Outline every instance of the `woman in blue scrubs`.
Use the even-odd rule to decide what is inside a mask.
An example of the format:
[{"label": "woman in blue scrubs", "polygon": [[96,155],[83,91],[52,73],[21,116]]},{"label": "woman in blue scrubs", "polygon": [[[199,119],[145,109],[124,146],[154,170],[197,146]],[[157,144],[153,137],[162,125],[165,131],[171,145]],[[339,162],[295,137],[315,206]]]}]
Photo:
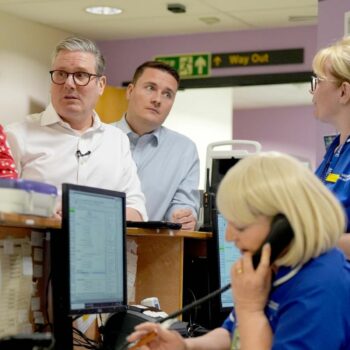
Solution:
[{"label": "woman in blue scrubs", "polygon": [[[156,337],[141,349],[150,350],[272,350],[350,350],[350,264],[345,258],[343,252],[335,247],[345,228],[345,216],[340,204],[335,197],[310,170],[292,157],[276,153],[262,153],[242,159],[226,174],[219,187],[217,198],[218,209],[229,222],[225,240],[232,241],[241,250],[243,257],[232,266],[231,273],[232,289],[235,306],[227,320],[219,327],[200,337],[184,339],[178,334],[164,329],[158,324],[148,323],[137,325],[136,330],[127,340],[134,341],[153,331]],[[280,249],[276,250],[274,245],[264,244],[275,220],[281,214],[285,215],[294,232],[293,239],[286,245],[280,243]],[[254,270],[252,256],[263,245],[261,260]],[[280,251],[277,259],[270,264],[271,251]],[[279,239],[285,236],[285,229],[277,231],[275,238]]]},{"label": "woman in blue scrubs", "polygon": [[[317,119],[323,122],[331,124],[336,130],[338,134],[328,149],[321,164],[316,171],[316,174],[323,182],[336,196],[342,204],[346,212],[348,220],[346,232],[350,233],[350,37],[345,37],[334,44],[319,51],[315,56],[313,62],[313,70],[315,74],[312,78],[311,87],[312,99],[314,106],[314,113]],[[345,235],[339,240],[339,245],[350,259],[350,235]]]}]

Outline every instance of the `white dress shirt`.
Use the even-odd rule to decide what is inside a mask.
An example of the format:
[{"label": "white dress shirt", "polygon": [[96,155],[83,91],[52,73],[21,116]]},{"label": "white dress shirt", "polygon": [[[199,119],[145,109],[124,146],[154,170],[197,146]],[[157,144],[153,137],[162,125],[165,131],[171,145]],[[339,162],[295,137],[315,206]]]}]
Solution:
[{"label": "white dress shirt", "polygon": [[93,118],[93,125],[82,133],[73,129],[59,117],[50,103],[44,112],[27,116],[25,120],[8,126],[6,131],[15,162],[21,178],[39,181],[55,185],[60,193],[63,182],[114,190],[126,193],[126,206],[137,210],[142,216],[144,220],[147,220],[144,197],[137,174],[136,167],[131,155],[128,138],[117,128],[101,122],[95,111]]}]

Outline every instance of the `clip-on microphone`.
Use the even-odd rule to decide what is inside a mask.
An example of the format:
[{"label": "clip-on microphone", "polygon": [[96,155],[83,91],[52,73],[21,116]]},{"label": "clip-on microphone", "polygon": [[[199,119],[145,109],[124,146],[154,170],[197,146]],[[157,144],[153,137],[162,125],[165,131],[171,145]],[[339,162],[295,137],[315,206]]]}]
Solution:
[{"label": "clip-on microphone", "polygon": [[79,150],[77,150],[76,152],[76,156],[79,160],[79,158],[87,156],[91,154],[91,151],[90,150],[84,153],[83,153]]},{"label": "clip-on microphone", "polygon": [[[227,284],[227,285],[189,304],[183,308],[179,310],[172,313],[166,317],[162,319],[156,321],[155,323],[164,323],[171,320],[187,311],[222,293],[231,288],[231,284]],[[141,346],[146,344],[153,340],[157,335],[155,332],[150,332],[135,342],[130,344],[127,340],[118,350],[125,350],[123,349],[135,350]]]}]

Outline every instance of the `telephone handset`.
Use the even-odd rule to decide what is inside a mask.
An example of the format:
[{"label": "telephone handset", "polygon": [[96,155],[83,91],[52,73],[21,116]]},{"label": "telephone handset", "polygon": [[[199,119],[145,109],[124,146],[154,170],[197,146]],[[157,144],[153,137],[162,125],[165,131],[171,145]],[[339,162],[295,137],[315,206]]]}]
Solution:
[{"label": "telephone handset", "polygon": [[255,269],[258,267],[261,258],[262,248],[265,243],[270,243],[271,247],[270,265],[276,260],[283,250],[287,247],[294,237],[294,233],[292,228],[287,218],[282,214],[277,214],[273,219],[271,225],[271,229],[266,239],[262,245],[258,250],[252,257],[253,261],[253,265]]}]

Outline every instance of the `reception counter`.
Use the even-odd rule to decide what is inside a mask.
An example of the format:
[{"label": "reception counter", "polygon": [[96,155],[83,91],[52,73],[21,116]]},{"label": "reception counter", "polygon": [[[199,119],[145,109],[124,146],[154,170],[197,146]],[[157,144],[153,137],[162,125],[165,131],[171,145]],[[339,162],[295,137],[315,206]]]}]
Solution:
[{"label": "reception counter", "polygon": [[[211,239],[211,233],[180,231],[175,231],[167,229],[153,229],[127,228],[127,240],[136,247],[137,263],[134,298],[131,302],[139,303],[142,299],[155,296],[159,298],[161,307],[165,312],[170,313],[182,307],[183,287],[183,268],[185,252],[185,242],[191,242],[191,255],[194,247],[201,251],[206,240]],[[29,314],[29,319],[32,324],[46,324],[49,320],[47,305],[48,277],[50,273],[50,255],[47,242],[50,238],[50,232],[58,233],[61,227],[60,219],[0,213],[0,241],[2,242],[13,239],[25,239],[27,243],[30,242],[32,262],[28,262],[28,256],[26,260],[33,273],[32,278],[35,293],[30,297],[31,290],[26,291],[31,299]],[[17,333],[22,332],[21,326],[17,326]],[[0,323],[7,320],[2,320],[0,314]]]}]

